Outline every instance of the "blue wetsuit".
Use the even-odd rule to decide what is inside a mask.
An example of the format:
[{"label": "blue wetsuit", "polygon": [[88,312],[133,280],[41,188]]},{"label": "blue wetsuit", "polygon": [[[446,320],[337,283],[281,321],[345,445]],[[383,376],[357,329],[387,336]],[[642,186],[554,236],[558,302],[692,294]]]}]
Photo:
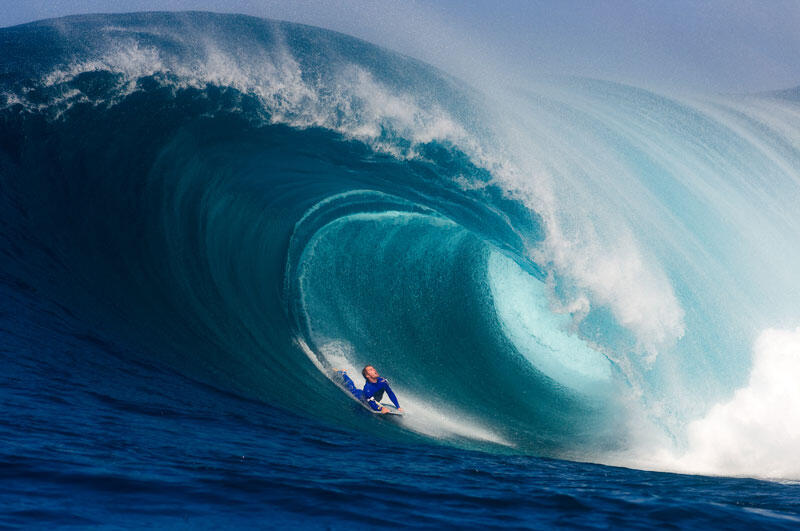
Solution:
[{"label": "blue wetsuit", "polygon": [[396,408],[400,407],[397,399],[390,387],[386,379],[379,377],[375,383],[373,383],[367,380],[362,391],[355,387],[354,383],[344,371],[337,371],[341,377],[346,388],[358,399],[366,403],[367,406],[376,411],[380,411],[382,407],[379,403],[385,391]]}]

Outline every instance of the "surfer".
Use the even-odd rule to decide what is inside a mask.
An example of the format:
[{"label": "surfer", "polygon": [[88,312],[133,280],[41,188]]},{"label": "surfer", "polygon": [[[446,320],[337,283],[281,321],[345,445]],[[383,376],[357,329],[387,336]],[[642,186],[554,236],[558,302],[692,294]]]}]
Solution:
[{"label": "surfer", "polygon": [[389,409],[383,406],[379,403],[385,392],[399,412],[404,411],[400,407],[397,399],[394,393],[391,389],[386,379],[380,376],[376,369],[370,365],[366,365],[361,372],[366,381],[363,389],[357,389],[354,383],[347,374],[345,370],[336,371],[341,378],[348,391],[375,411],[385,414],[390,412]]}]

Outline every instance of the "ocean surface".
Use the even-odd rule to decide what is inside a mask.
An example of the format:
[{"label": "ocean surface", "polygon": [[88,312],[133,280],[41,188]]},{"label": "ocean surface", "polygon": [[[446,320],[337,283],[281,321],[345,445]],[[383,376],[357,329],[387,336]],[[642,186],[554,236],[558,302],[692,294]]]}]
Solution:
[{"label": "ocean surface", "polygon": [[[577,527],[796,528],[800,525],[800,265],[800,90],[751,95],[686,95],[584,78],[537,79],[522,87],[465,82],[407,56],[325,29],[242,16],[189,12],[68,17],[0,29],[0,526],[12,528],[92,527],[125,528]],[[388,378],[406,412],[402,418],[371,415],[330,380],[334,367],[356,374],[369,362]]]}]

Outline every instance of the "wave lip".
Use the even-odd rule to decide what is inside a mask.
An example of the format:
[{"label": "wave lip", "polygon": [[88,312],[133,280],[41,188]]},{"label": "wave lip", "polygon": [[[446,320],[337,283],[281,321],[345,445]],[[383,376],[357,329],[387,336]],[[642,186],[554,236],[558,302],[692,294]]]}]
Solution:
[{"label": "wave lip", "polygon": [[[246,98],[239,102],[240,107],[262,121],[287,124],[298,128],[321,127],[370,144],[373,148],[403,158],[417,157],[416,145],[436,141],[475,146],[467,127],[474,131],[481,129],[464,101],[470,97],[464,87],[432,67],[349,36],[318,28],[240,15],[225,15],[199,12],[171,13],[147,12],[118,15],[72,16],[4,29],[6,58],[0,65],[10,83],[0,93],[0,107],[16,106],[57,116],[75,104],[113,105],[141,89],[143,80],[173,89],[204,89],[211,86],[234,90]],[[32,57],[25,47],[12,46],[8,43],[25,43],[30,39],[43,52]],[[25,64],[25,73],[13,70],[20,64]]]}]

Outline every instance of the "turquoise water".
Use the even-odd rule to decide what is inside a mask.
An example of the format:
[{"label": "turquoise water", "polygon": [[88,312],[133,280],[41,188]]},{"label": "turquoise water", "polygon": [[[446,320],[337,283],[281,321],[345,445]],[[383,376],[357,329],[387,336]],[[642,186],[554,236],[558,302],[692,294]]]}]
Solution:
[{"label": "turquoise water", "polygon": [[[800,109],[793,92],[752,96],[675,96],[589,79],[544,80],[511,89],[474,88],[424,64],[338,33],[240,16],[149,13],[60,19],[0,30],[0,173],[2,177],[3,395],[11,412],[3,424],[7,525],[127,523],[181,526],[202,516],[212,528],[236,513],[239,524],[348,525],[362,520],[375,525],[719,524],[734,516],[744,523],[779,525],[796,519],[797,386],[798,315],[795,283]],[[397,423],[369,416],[327,378],[333,366],[357,372],[368,362],[389,378],[407,414]],[[377,491],[383,521],[343,503]],[[712,478],[699,475],[756,477],[771,481]]]}]

